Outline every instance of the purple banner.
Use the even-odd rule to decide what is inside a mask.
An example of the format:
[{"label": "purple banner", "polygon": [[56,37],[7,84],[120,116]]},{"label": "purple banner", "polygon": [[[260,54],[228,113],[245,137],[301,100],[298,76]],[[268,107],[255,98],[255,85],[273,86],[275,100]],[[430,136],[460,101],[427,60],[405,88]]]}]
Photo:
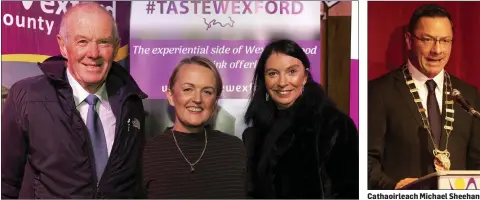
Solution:
[{"label": "purple banner", "polygon": [[[80,3],[80,1],[2,1],[2,55],[9,54],[25,54],[50,55],[59,55],[60,53],[56,38],[63,14],[74,5]],[[130,13],[130,2],[104,1],[96,1],[109,10],[116,19],[118,25],[120,37],[122,38],[121,47],[129,43]],[[17,61],[24,61],[22,60],[14,60]]]},{"label": "purple banner", "polygon": [[[157,40],[151,41],[143,40],[131,40],[131,46],[130,50],[131,60],[131,74],[136,80],[142,90],[148,94],[150,99],[165,99],[165,93],[167,89],[168,80],[175,66],[184,58],[189,56],[198,55],[206,57],[214,61],[221,76],[224,84],[222,98],[227,99],[248,99],[251,89],[251,84],[258,58],[262,52],[263,48],[269,41],[247,40],[234,40],[230,41],[220,40]],[[315,81],[319,81],[320,75],[320,41],[297,41],[302,47],[309,57],[311,64],[311,73]]]}]

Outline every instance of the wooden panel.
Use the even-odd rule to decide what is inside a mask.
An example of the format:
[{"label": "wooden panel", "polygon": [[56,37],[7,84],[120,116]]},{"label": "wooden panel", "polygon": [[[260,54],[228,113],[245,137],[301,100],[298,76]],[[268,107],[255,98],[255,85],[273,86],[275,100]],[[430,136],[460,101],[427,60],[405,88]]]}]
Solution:
[{"label": "wooden panel", "polygon": [[350,55],[351,43],[351,16],[327,16],[326,34],[327,40],[327,53],[326,80],[326,87],[328,94],[337,105],[340,110],[349,115],[350,101],[350,65],[351,59]]}]

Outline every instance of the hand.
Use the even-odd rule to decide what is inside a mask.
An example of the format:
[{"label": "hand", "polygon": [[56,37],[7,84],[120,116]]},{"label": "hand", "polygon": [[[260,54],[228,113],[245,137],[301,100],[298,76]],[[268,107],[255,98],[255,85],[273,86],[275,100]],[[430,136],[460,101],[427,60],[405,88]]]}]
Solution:
[{"label": "hand", "polygon": [[395,190],[400,189],[405,186],[412,182],[416,181],[419,178],[406,178],[401,180],[396,184],[395,189],[397,189]]}]

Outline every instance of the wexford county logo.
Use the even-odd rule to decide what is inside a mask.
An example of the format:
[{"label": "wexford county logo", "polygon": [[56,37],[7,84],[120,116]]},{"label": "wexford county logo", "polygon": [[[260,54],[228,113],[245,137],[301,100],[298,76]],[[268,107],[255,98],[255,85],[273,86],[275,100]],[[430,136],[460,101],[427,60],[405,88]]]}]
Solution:
[{"label": "wexford county logo", "polygon": [[[21,1],[22,5],[26,12],[19,12],[16,6],[7,6],[2,2],[3,7],[2,12],[2,23],[9,27],[14,27],[21,28],[38,30],[42,32],[46,32],[47,35],[51,35],[56,22],[58,27],[62,16],[69,8],[81,2],[79,1]],[[112,0],[111,6],[101,5],[111,12],[114,18],[116,17],[115,12],[116,6],[116,2]],[[11,4],[21,3],[17,2],[5,2]]]},{"label": "wexford county logo", "polygon": [[[207,31],[215,26],[221,28],[228,27],[233,28],[235,24],[235,20],[231,17],[234,15],[253,15],[257,14],[280,15],[297,15],[303,13],[304,6],[302,2],[297,0],[289,1],[275,1],[272,0],[268,1],[149,1],[146,5],[146,14],[154,14],[158,3],[158,13],[162,15],[184,15],[188,14],[203,15],[201,18],[206,26]],[[227,15],[231,15],[226,18],[224,17]],[[212,15],[209,17],[204,15]]]}]

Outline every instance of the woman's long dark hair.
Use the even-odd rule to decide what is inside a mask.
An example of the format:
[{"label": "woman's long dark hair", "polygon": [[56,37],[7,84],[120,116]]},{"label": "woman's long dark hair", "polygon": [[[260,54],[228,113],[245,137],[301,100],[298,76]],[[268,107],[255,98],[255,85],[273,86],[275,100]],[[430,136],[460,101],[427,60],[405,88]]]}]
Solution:
[{"label": "woman's long dark hair", "polygon": [[[314,87],[319,89],[323,97],[323,91],[319,85],[314,82],[309,71],[310,67],[310,62],[306,54],[298,44],[290,40],[283,39],[281,40],[277,40],[270,43],[265,47],[258,61],[252,83],[252,90],[250,96],[250,100],[244,119],[245,123],[249,125],[254,125],[260,128],[268,128],[272,122],[273,115],[276,109],[276,107],[272,100],[266,101],[266,97],[267,91],[265,83],[265,63],[272,53],[281,53],[299,59],[302,63],[306,70],[307,80],[304,93],[310,88]],[[321,101],[319,98],[317,101]]]}]

